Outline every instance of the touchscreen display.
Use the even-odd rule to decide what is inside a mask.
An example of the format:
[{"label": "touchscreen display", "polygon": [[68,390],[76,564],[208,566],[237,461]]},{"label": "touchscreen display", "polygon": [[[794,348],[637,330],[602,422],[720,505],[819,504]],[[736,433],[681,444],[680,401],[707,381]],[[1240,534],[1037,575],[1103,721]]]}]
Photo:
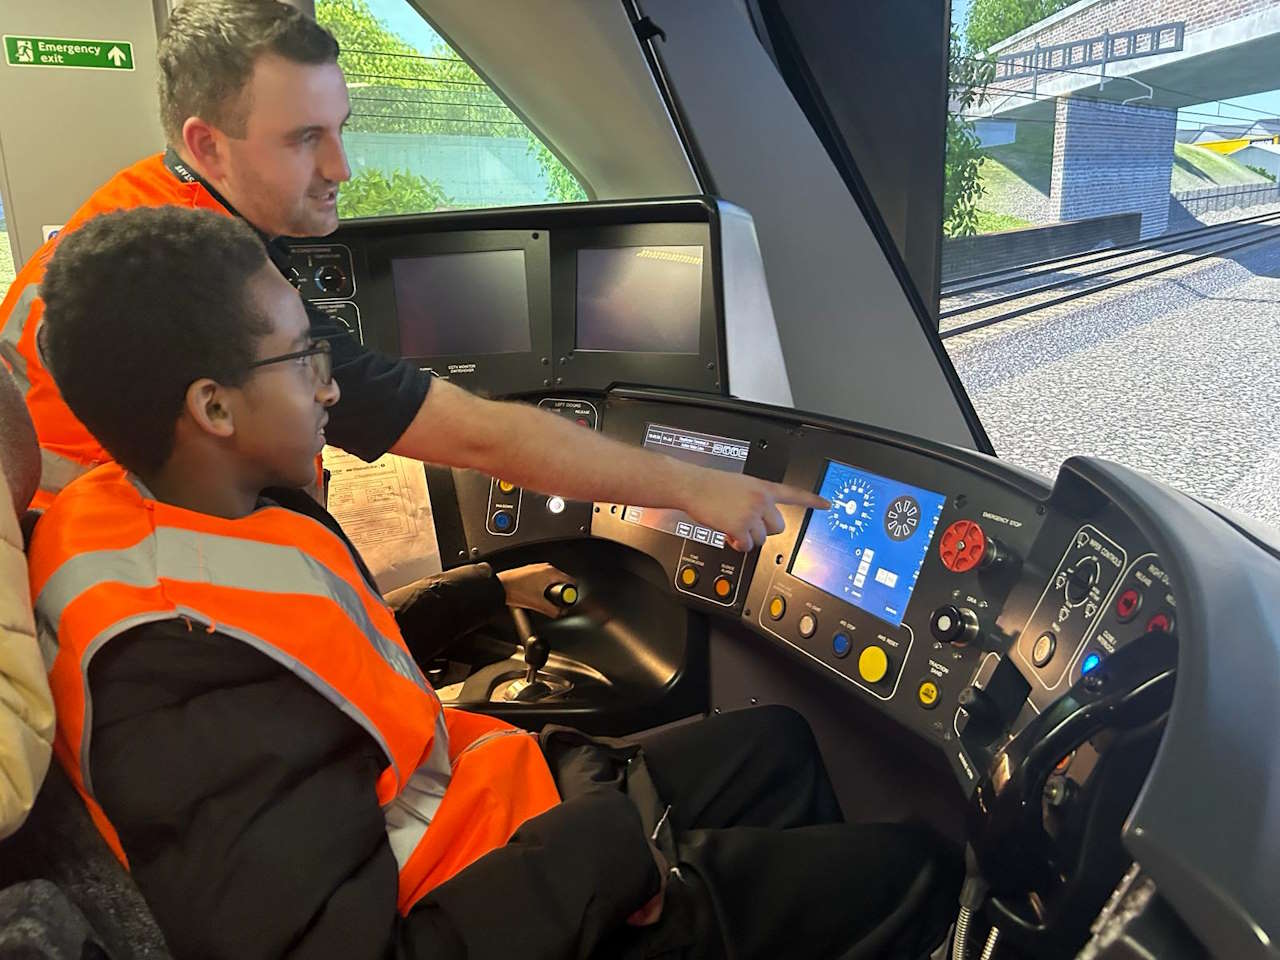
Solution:
[{"label": "touchscreen display", "polygon": [[789,570],[793,576],[896,626],[900,626],[945,503],[945,496],[834,461],[829,461],[818,493],[832,503],[828,511],[812,511]]},{"label": "touchscreen display", "polygon": [[699,354],[703,279],[703,247],[699,245],[649,246],[578,250],[577,266],[576,348],[583,350],[681,354]]},{"label": "touchscreen display", "polygon": [[442,254],[390,260],[402,356],[425,358],[454,355],[472,355],[528,352],[532,349],[524,250],[517,249]]},{"label": "touchscreen display", "polygon": [[[656,424],[647,424],[643,446],[686,462],[733,474],[743,474],[750,442]],[[646,527],[722,548],[725,544],[725,535],[698,524],[687,514],[679,510],[629,506],[624,509],[623,519]]]}]

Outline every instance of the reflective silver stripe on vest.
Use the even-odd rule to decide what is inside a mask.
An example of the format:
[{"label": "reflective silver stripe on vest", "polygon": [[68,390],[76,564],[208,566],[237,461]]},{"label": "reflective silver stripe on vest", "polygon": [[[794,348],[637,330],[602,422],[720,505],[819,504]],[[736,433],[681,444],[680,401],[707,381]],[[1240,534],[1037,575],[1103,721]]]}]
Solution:
[{"label": "reflective silver stripe on vest", "polygon": [[414,773],[399,794],[383,809],[387,838],[399,868],[403,869],[425,835],[442,802],[451,778],[451,769],[448,759],[448,732],[444,714],[442,709],[437,715],[434,744],[430,756]]},{"label": "reflective silver stripe on vest", "polygon": [[[369,734],[388,758],[399,780],[400,774],[395,758],[381,732],[371,720],[335,689],[307,667],[272,644],[249,632],[220,623],[215,624],[202,612],[179,605],[175,610],[153,611],[124,618],[101,631],[87,646],[81,665],[84,709],[80,755],[80,768],[84,785],[90,796],[94,795],[91,778],[90,747],[93,724],[93,710],[89,684],[89,670],[92,659],[109,640],[137,626],[182,616],[203,627],[213,627],[219,632],[244,642],[289,670],[341,710]],[[448,759],[447,727],[443,744],[438,738],[433,746],[432,759],[438,754]],[[441,729],[437,723],[437,737]]]},{"label": "reflective silver stripe on vest", "polygon": [[143,588],[157,586],[160,578],[181,582],[192,582],[257,592],[323,597],[334,602],[369,640],[383,660],[398,674],[416,684],[422,691],[435,695],[407,651],[375,627],[354,587],[299,548],[162,526],[130,548],[91,551],[68,558],[50,577],[35,602],[57,636],[63,610],[78,596],[98,583],[111,582]]},{"label": "reflective silver stripe on vest", "polygon": [[[438,769],[436,752],[415,774],[406,790],[384,809],[388,839],[398,864],[402,870],[424,836],[439,807],[450,779],[452,770],[463,756],[493,740],[512,735],[531,735],[520,729],[500,729],[483,734],[461,751],[451,766],[447,762],[443,770]],[[448,736],[442,711],[437,722],[437,737]]]},{"label": "reflective silver stripe on vest", "polygon": [[72,459],[48,450],[42,447],[41,452],[42,468],[39,487],[42,491],[55,494],[92,468],[98,464],[83,464]]},{"label": "reflective silver stripe on vest", "polygon": [[12,368],[16,379],[24,394],[30,389],[30,382],[26,361],[18,349],[24,328],[34,302],[40,295],[39,284],[28,284],[18,298],[13,309],[0,332],[0,354]]}]

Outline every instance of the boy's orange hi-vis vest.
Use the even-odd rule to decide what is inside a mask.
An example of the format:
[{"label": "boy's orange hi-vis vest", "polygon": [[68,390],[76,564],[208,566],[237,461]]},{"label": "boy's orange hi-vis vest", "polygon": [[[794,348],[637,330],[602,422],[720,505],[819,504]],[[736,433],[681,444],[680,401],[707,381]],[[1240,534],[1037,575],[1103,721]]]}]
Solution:
[{"label": "boy's orange hi-vis vest", "polygon": [[284,666],[359,724],[383,750],[387,762],[376,783],[391,847],[399,866],[399,907],[405,912],[422,895],[509,839],[520,824],[560,801],[536,739],[496,719],[443,708],[409,653],[392,614],[338,535],[309,517],[281,507],[266,506],[239,520],[220,519],[158,502],[124,468],[108,463],[77,479],[62,492],[37,525],[29,552],[33,601],[57,710],[55,751],[85,801],[100,832],[126,867],[128,862],[111,822],[94,798],[91,775],[92,691],[88,683],[90,660],[115,637],[142,623],[178,618],[240,640]]}]

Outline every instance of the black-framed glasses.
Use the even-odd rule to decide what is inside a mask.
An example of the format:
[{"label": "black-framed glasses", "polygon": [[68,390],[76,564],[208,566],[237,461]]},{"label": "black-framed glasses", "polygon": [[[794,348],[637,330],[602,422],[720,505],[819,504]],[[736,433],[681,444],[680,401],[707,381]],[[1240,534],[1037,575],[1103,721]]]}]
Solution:
[{"label": "black-framed glasses", "polygon": [[254,361],[249,364],[250,369],[297,359],[309,358],[312,370],[318,382],[323,385],[329,385],[332,380],[332,361],[331,346],[328,340],[319,340],[306,349],[264,359]]}]

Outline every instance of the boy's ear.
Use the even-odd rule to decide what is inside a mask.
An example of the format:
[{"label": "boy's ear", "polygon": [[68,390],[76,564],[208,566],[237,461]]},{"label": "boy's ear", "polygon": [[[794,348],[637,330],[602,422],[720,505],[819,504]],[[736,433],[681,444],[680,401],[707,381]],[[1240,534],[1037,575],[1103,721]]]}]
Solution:
[{"label": "boy's ear", "polygon": [[185,410],[198,428],[215,437],[226,438],[234,435],[235,427],[225,388],[209,378],[203,378],[192,383],[187,389],[185,400]]}]

